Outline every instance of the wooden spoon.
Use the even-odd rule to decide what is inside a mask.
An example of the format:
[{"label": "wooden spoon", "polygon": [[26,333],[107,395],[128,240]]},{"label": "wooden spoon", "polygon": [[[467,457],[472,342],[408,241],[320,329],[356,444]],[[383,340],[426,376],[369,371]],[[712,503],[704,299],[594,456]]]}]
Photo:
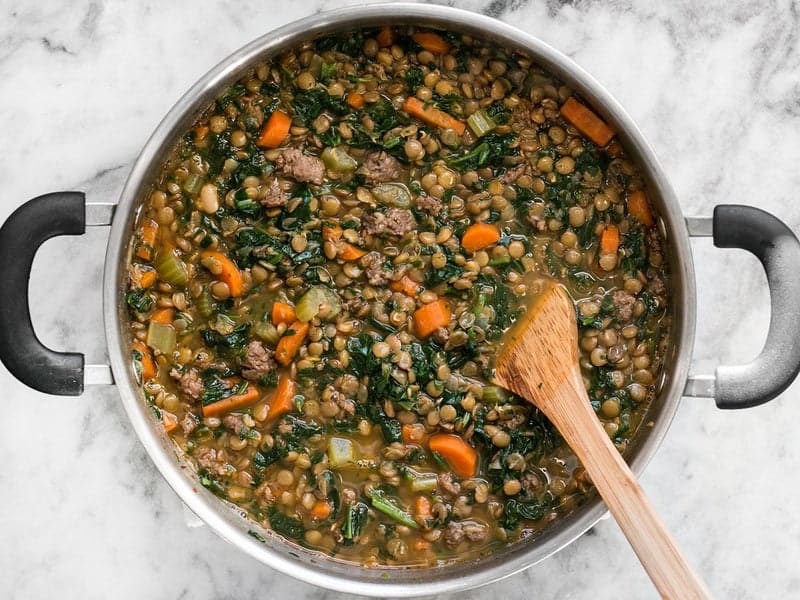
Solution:
[{"label": "wooden spoon", "polygon": [[511,331],[497,358],[495,382],[537,406],[555,426],[578,457],[662,597],[679,600],[712,598],[710,592],[688,563],[620,454],[601,425],[589,401],[579,367],[577,322],[573,302],[562,287],[553,285],[536,300],[525,316]]}]

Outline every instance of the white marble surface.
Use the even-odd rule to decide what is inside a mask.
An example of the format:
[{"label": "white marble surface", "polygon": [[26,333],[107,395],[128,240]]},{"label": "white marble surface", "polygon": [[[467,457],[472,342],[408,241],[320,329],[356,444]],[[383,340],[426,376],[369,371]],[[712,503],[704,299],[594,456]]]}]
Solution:
[{"label": "white marble surface", "polygon": [[[657,151],[687,213],[708,214],[718,202],[745,202],[773,211],[800,232],[800,143],[800,64],[798,8],[791,3],[748,0],[664,4],[642,1],[468,0],[463,6],[517,24],[569,54],[611,90],[637,121]],[[207,530],[186,528],[179,501],[157,473],[129,426],[114,389],[90,389],[80,398],[47,397],[27,389],[0,367],[2,430],[0,437],[0,596],[7,598],[110,598],[333,598],[338,596],[288,578],[248,558]],[[206,2],[40,1],[0,0],[0,221],[27,198],[56,189],[81,189],[93,200],[114,200],[141,145],[171,104],[213,64],[254,37],[315,10],[336,8],[342,0],[302,2]],[[800,386],[794,385],[779,400],[750,411],[723,414],[709,401],[684,399],[667,438],[642,481],[673,533],[719,598],[779,598],[800,596],[800,486],[796,475],[800,468]],[[36,261],[31,286],[34,321],[42,340],[56,348],[82,350],[91,363],[104,358],[99,289],[106,234],[100,229],[83,238],[48,241]],[[700,369],[753,357],[764,338],[769,315],[765,280],[754,259],[739,251],[717,251],[707,241],[694,243],[699,277],[699,329],[695,357]],[[655,593],[613,522],[606,521],[555,557],[506,581],[464,594],[459,598],[651,598]]]}]

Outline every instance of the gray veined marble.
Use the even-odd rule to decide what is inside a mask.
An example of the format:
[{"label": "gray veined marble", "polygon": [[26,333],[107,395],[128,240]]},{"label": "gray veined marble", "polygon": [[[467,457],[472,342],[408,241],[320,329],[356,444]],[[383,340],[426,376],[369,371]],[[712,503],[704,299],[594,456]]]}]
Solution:
[{"label": "gray veined marble", "polygon": [[[570,55],[607,87],[636,119],[662,160],[687,214],[709,214],[714,204],[741,201],[772,211],[800,231],[800,206],[795,197],[800,186],[800,22],[796,3],[758,1],[655,3],[636,1],[469,0],[449,3],[497,17],[533,33]],[[159,477],[133,434],[112,387],[91,389],[81,398],[51,398],[26,389],[0,368],[3,414],[0,519],[0,580],[3,598],[49,598],[56,589],[63,598],[332,598],[338,596],[295,581],[255,563],[204,528],[186,528],[179,500]],[[0,220],[32,196],[59,189],[82,189],[92,201],[114,201],[139,148],[168,108],[199,76],[228,53],[270,29],[314,11],[336,8],[342,1],[206,3],[69,2],[56,0],[36,3],[0,0]],[[684,399],[667,439],[644,475],[643,484],[679,541],[719,598],[779,598],[800,596],[800,520],[795,509],[800,503],[800,445],[796,433],[800,400],[796,383],[775,402],[741,413],[719,412],[710,400]],[[92,364],[103,362],[105,351],[100,323],[100,282],[106,233],[95,227],[83,238],[62,238],[47,242],[35,261],[31,284],[33,319],[42,340],[54,348],[82,350]],[[765,279],[755,259],[741,251],[717,250],[705,239],[694,241],[699,293],[699,321],[695,371],[710,372],[719,362],[740,362],[753,358],[764,339],[769,317]],[[546,562],[496,585],[458,595],[462,598],[652,598],[655,592],[613,522],[604,521],[586,536]]]}]

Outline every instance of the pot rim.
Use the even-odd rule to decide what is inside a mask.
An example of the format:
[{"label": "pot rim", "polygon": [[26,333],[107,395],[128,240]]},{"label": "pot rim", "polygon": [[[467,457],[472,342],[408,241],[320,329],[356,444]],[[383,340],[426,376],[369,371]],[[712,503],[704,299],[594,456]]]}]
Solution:
[{"label": "pot rim", "polygon": [[634,473],[640,474],[660,444],[675,414],[688,373],[696,316],[696,290],[688,234],[677,199],[651,146],[625,110],[595,79],[565,55],[535,37],[491,17],[445,6],[407,3],[386,3],[335,9],[292,22],[255,39],[217,64],[184,94],[161,121],[139,154],[121,193],[107,248],[103,289],[105,327],[111,364],[124,406],[135,431],[159,471],[183,502],[219,535],[259,561],[303,581],[337,591],[376,596],[408,597],[464,590],[500,580],[542,561],[582,535],[607,513],[605,507],[597,496],[533,541],[514,544],[483,558],[435,568],[365,570],[324,557],[298,556],[305,552],[277,537],[264,544],[243,525],[243,519],[218,498],[198,486],[186,464],[182,464],[161,431],[156,428],[131,371],[125,325],[124,292],[130,240],[141,200],[178,135],[210,104],[222,88],[232,82],[251,65],[307,39],[330,32],[386,24],[421,24],[459,30],[522,50],[585,97],[618,132],[623,143],[643,169],[663,221],[659,224],[668,240],[673,304],[672,345],[665,358],[665,373],[657,402],[647,415],[654,423],[647,435],[638,435],[627,456]]}]

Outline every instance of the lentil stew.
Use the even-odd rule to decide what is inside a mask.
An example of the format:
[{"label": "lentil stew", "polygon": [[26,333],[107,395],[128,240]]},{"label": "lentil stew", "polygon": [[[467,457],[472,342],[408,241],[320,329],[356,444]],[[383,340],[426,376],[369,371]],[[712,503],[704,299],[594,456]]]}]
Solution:
[{"label": "lentil stew", "polygon": [[493,357],[503,335],[549,278],[565,286],[577,303],[582,369],[593,407],[620,451],[625,450],[655,394],[668,333],[668,278],[661,239],[643,178],[607,125],[567,88],[524,56],[468,36],[398,27],[317,39],[261,65],[222,94],[180,141],[145,203],[134,235],[128,295],[132,355],[146,400],[179,450],[195,464],[203,486],[247,511],[249,517],[292,541],[359,564],[424,566],[471,558],[533,534],[576,507],[591,493],[591,484],[569,448],[535,407],[490,384]]}]

